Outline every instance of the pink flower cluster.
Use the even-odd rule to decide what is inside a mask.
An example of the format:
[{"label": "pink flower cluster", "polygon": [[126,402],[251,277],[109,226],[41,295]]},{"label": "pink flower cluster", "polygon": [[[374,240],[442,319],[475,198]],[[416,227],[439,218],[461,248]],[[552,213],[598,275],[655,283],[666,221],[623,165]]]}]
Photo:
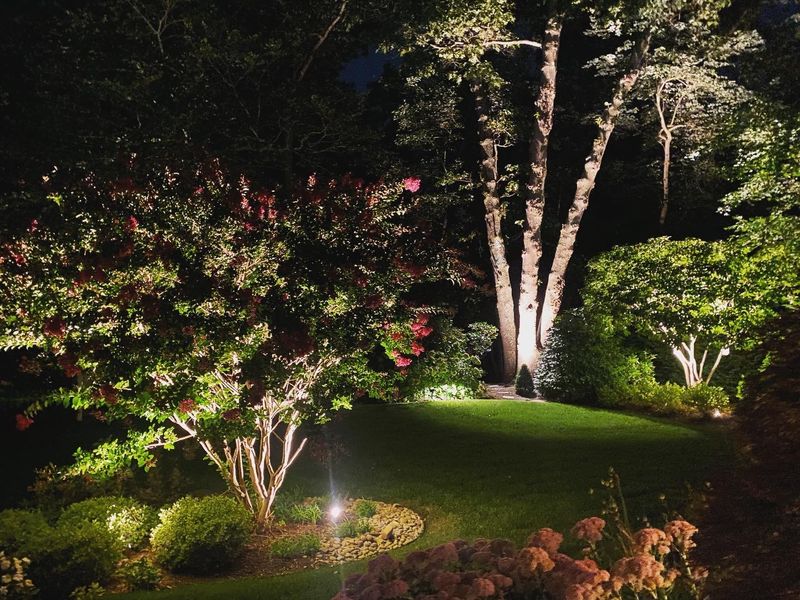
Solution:
[{"label": "pink flower cluster", "polygon": [[[559,551],[564,536],[549,528],[541,529],[530,536],[526,546],[519,551],[507,540],[478,539],[472,544],[458,540],[424,551],[412,552],[401,563],[384,554],[370,562],[367,573],[350,576],[333,600],[379,600],[402,599],[429,600],[468,600],[514,598],[547,598],[551,600],[617,600],[621,598],[638,597],[645,591],[648,597],[668,598],[677,580],[685,576],[676,568],[667,568],[656,553],[661,544],[686,544],[697,529],[686,521],[672,521],[665,526],[664,531],[651,528],[640,530],[633,535],[636,546],[632,555],[622,557],[609,568],[603,568],[592,558],[575,559]],[[605,538],[606,521],[598,517],[590,517],[577,522],[571,531],[575,537],[594,546]]]}]

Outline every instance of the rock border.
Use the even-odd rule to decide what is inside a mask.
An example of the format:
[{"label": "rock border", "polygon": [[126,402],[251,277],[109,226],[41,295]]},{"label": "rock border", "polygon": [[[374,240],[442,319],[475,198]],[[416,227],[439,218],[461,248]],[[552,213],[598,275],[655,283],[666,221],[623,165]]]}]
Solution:
[{"label": "rock border", "polygon": [[[367,558],[408,544],[419,538],[424,531],[424,521],[416,512],[404,506],[371,500],[377,507],[377,513],[369,518],[369,532],[354,537],[338,538],[334,536],[335,524],[329,526],[328,534],[321,540],[321,548],[314,556],[314,566],[338,564]],[[347,504],[351,506],[359,500],[354,500]]]}]

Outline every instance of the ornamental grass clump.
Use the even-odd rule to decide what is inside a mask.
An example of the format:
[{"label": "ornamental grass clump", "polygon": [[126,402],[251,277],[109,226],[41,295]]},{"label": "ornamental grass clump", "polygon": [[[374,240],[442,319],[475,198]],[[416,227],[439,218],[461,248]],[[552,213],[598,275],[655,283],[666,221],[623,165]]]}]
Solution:
[{"label": "ornamental grass clump", "polygon": [[[427,600],[474,599],[541,600],[699,600],[703,597],[704,570],[693,567],[689,559],[689,552],[694,546],[692,539],[697,530],[691,523],[678,519],[668,522],[662,529],[648,527],[634,531],[628,526],[623,499],[612,498],[606,505],[605,518],[591,517],[578,521],[570,532],[582,548],[580,558],[574,558],[561,550],[564,535],[546,527],[533,533],[523,548],[517,549],[512,542],[500,539],[479,539],[471,543],[461,540],[447,543],[426,551],[411,552],[402,562],[384,554],[370,562],[366,573],[351,575],[333,600],[368,600],[410,599]],[[613,472],[608,485],[619,487]]]}]

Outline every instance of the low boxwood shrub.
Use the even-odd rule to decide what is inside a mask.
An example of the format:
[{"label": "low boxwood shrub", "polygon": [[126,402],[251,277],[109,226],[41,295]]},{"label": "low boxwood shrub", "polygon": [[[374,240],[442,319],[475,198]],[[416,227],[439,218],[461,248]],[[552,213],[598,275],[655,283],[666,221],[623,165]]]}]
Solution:
[{"label": "low boxwood shrub", "polygon": [[28,540],[19,551],[31,560],[29,575],[39,591],[37,598],[52,600],[62,600],[68,597],[74,589],[96,582],[104,583],[111,577],[121,556],[119,544],[106,528],[92,523],[85,523],[80,525],[58,525],[43,531],[38,535]]},{"label": "low boxwood shrub", "polygon": [[58,523],[63,524],[79,525],[86,523],[93,523],[107,528],[123,549],[139,549],[147,540],[152,530],[158,522],[157,512],[152,508],[130,498],[115,496],[106,496],[85,500],[71,505],[60,515]]},{"label": "low boxwood shrub", "polygon": [[184,497],[160,512],[160,524],[152,531],[151,544],[156,560],[165,567],[176,572],[199,573],[209,573],[221,571],[229,567],[241,553],[253,530],[253,517],[240,503],[230,497],[214,495],[202,498]]},{"label": "low boxwood shrub", "polygon": [[273,556],[281,558],[292,558],[314,554],[321,548],[321,541],[318,535],[311,533],[301,535],[284,537],[274,541],[270,547],[270,552]]},{"label": "low boxwood shrub", "polygon": [[373,501],[362,499],[358,499],[353,506],[353,511],[357,517],[368,519],[377,513],[377,504]]}]

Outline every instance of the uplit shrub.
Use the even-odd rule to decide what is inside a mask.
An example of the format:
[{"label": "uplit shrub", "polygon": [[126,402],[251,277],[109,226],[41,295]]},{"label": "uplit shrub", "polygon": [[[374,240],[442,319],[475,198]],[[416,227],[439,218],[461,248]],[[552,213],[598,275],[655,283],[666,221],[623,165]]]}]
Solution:
[{"label": "uplit shrub", "polygon": [[49,528],[27,542],[21,550],[31,561],[29,575],[39,590],[38,598],[50,600],[63,600],[76,588],[96,582],[104,583],[110,578],[121,556],[118,543],[106,528],[90,523],[78,525],[59,525],[53,528]]},{"label": "uplit shrub", "polygon": [[270,552],[274,557],[283,558],[293,558],[311,555],[319,551],[321,544],[320,536],[311,533],[301,535],[284,537],[274,541],[270,547]]},{"label": "uplit shrub", "polygon": [[587,317],[581,309],[564,312],[556,321],[534,376],[534,386],[538,393],[548,400],[576,404],[593,404],[600,403],[610,406],[626,404],[624,399],[632,389],[643,384],[655,383],[652,362],[648,356],[623,348],[619,341],[613,338],[604,324]]},{"label": "uplit shrub", "polygon": [[59,518],[59,524],[79,525],[87,523],[92,523],[107,528],[123,549],[137,549],[145,543],[158,521],[157,513],[154,509],[130,498],[115,496],[105,496],[86,500],[73,504],[66,509]]},{"label": "uplit shrub", "polygon": [[404,397],[414,400],[456,400],[472,398],[480,391],[483,375],[479,356],[485,351],[489,328],[496,331],[494,327],[486,324],[472,324],[467,332],[447,322],[437,322],[434,337],[425,343],[430,345],[410,369],[402,390]]},{"label": "uplit shrub", "polygon": [[353,511],[356,516],[367,519],[373,516],[377,513],[377,504],[373,501],[362,499],[358,499],[353,506]]},{"label": "uplit shrub", "polygon": [[725,412],[730,410],[730,403],[728,395],[722,387],[700,384],[689,388],[685,388],[683,404],[705,414],[711,414],[716,411]]},{"label": "uplit shrub", "polygon": [[143,557],[143,558],[123,562],[117,570],[116,576],[124,582],[128,591],[149,590],[157,589],[161,576],[160,570],[148,559]]},{"label": "uplit shrub", "polygon": [[532,377],[530,371],[527,366],[523,364],[518,372],[515,383],[515,388],[516,394],[523,397],[530,398],[535,397],[535,391]]},{"label": "uplit shrub", "polygon": [[152,531],[151,544],[156,560],[165,567],[176,572],[199,573],[209,573],[221,571],[229,567],[241,553],[253,530],[253,517],[239,502],[226,496],[216,495],[202,498],[184,497],[160,512],[160,524]]}]

